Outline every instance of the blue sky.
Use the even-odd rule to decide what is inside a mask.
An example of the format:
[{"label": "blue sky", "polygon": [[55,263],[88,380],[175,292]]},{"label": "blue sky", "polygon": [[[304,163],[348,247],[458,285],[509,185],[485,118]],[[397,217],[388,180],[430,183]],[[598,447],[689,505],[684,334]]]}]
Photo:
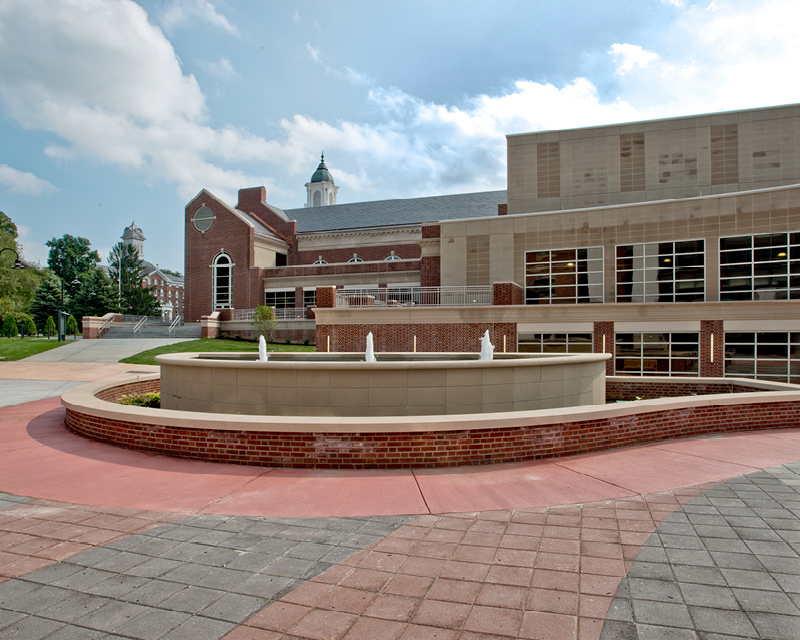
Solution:
[{"label": "blue sky", "polygon": [[797,70],[800,65],[799,4],[794,0],[596,0],[469,2],[407,0],[401,4],[359,0],[340,2],[253,0],[0,0],[0,207],[19,225],[24,257],[46,264],[46,240],[68,233],[88,238],[104,259],[132,219],[146,233],[145,257],[158,265],[183,272],[183,206],[204,186],[234,205],[238,188],[265,185],[269,202],[285,209],[303,206],[305,188],[323,149],[343,202],[476,191],[505,188],[505,133],[576,127],[800,102]]}]

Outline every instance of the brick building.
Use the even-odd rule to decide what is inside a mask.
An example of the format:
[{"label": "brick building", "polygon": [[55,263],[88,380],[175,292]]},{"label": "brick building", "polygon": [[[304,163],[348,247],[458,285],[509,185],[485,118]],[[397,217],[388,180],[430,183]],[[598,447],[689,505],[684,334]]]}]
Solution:
[{"label": "brick building", "polygon": [[299,306],[313,305],[316,286],[356,287],[489,287],[496,283],[513,283],[520,293],[505,303],[471,308],[438,303],[414,308],[388,306],[373,295],[368,305],[316,309],[318,348],[337,351],[362,350],[366,331],[376,333],[376,351],[479,348],[476,337],[489,328],[494,342],[512,350],[548,352],[596,351],[613,354],[606,371],[619,374],[744,376],[800,383],[800,104],[616,125],[508,135],[508,191],[314,207],[283,211],[266,203],[264,188],[241,190],[235,209],[203,190],[186,208],[187,318],[196,319],[218,305],[251,308],[258,302]]}]

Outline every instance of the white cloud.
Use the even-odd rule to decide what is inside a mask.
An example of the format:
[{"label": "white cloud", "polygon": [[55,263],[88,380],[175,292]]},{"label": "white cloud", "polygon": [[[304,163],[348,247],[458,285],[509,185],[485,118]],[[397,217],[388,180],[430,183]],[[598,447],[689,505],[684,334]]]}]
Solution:
[{"label": "white cloud", "polygon": [[624,74],[632,69],[636,66],[642,68],[646,67],[649,63],[659,58],[658,54],[644,50],[640,45],[622,44],[614,43],[611,47],[610,53],[621,60],[617,70],[619,74]]},{"label": "white cloud", "polygon": [[37,242],[32,238],[36,235],[30,227],[22,224],[17,224],[18,238],[18,245],[20,246],[22,256],[26,260],[32,263],[38,263],[44,266],[46,265],[49,252],[49,248],[42,243]]},{"label": "white cloud", "polygon": [[223,29],[232,34],[237,34],[237,29],[224,16],[220,14],[209,0],[175,0],[161,13],[160,22],[166,31],[171,32],[178,28],[197,21],[205,21],[212,25]]},{"label": "white cloud", "polygon": [[[729,0],[714,0],[709,4],[681,5],[678,20],[667,28],[661,39],[662,49],[656,53],[646,51],[638,45],[614,45],[609,53],[622,61],[618,74],[622,95],[641,108],[652,107],[660,116],[712,112],[790,103],[800,101],[800,89],[795,82],[787,81],[787,70],[796,69],[800,63],[800,39],[796,27],[800,14],[800,5],[794,0],[766,0],[754,3],[742,3]],[[639,57],[638,50],[650,55],[649,59]]]},{"label": "white cloud", "polygon": [[212,62],[204,63],[203,66],[213,75],[223,79],[236,78],[240,77],[234,68],[230,60],[226,58],[222,58],[217,62]]},{"label": "white cloud", "polygon": [[5,164],[0,164],[0,184],[5,185],[9,191],[23,195],[38,196],[56,191],[56,189],[51,183],[28,172],[24,172],[13,168]]},{"label": "white cloud", "polygon": [[310,43],[306,43],[306,48],[311,57],[314,62],[320,62],[320,53],[319,49],[313,47]]},{"label": "white cloud", "polygon": [[293,16],[293,21],[296,25],[301,23],[301,18],[298,11],[295,9]]}]

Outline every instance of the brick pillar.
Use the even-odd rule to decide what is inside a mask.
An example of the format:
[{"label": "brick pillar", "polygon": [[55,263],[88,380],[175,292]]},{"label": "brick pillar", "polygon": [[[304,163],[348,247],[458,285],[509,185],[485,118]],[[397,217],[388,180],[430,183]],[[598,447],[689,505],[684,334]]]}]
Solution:
[{"label": "brick pillar", "polygon": [[[431,256],[423,256],[420,259],[420,283],[422,287],[437,287],[441,286],[441,258],[439,255]],[[440,238],[441,230],[440,225],[428,225],[422,227],[421,235],[423,240],[425,239]]]},{"label": "brick pillar", "polygon": [[493,305],[497,306],[504,305],[520,305],[524,303],[524,291],[521,286],[513,282],[495,282],[493,285]]},{"label": "brick pillar", "polygon": [[336,286],[321,286],[316,288],[316,308],[336,308]]},{"label": "brick pillar", "polygon": [[[699,374],[702,377],[722,377],[724,374],[724,343],[723,320],[701,320],[700,343]],[[713,337],[713,358],[712,355],[712,335]]]},{"label": "brick pillar", "polygon": [[302,309],[304,306],[304,294],[303,287],[295,287],[295,296],[294,309]]},{"label": "brick pillar", "polygon": [[[607,353],[612,355],[612,358],[606,362],[606,375],[614,375],[614,322],[594,322],[593,337],[593,353]],[[605,336],[605,349],[603,342]]]},{"label": "brick pillar", "polygon": [[507,215],[508,204],[507,203],[499,203],[498,206],[498,216],[502,216]]}]

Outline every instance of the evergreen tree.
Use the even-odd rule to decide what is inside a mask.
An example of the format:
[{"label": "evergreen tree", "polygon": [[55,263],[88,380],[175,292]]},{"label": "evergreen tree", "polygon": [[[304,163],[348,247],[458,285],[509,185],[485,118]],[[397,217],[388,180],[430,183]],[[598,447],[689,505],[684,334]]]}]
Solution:
[{"label": "evergreen tree", "polygon": [[118,311],[118,296],[116,284],[112,282],[107,274],[103,269],[93,268],[82,277],[80,286],[71,301],[69,311],[74,315],[82,319],[85,309],[86,315],[100,317],[109,312]]},{"label": "evergreen tree", "polygon": [[19,332],[17,324],[15,318],[11,315],[7,315],[4,321],[1,331],[3,336],[9,338],[15,337]]},{"label": "evergreen tree", "polygon": [[33,320],[29,315],[25,321],[25,331],[29,336],[38,337],[38,331],[36,325]]},{"label": "evergreen tree", "polygon": [[112,281],[117,282],[121,292],[121,300],[120,309],[122,313],[137,315],[160,315],[160,307],[153,293],[155,286],[144,286],[143,280],[146,272],[143,260],[139,257],[138,250],[132,245],[126,245],[121,242],[114,247],[109,255],[109,275]]},{"label": "evergreen tree", "polygon": [[73,334],[73,336],[76,336],[78,329],[78,325],[77,321],[74,316],[70,315],[67,319],[66,326],[66,334]]},{"label": "evergreen tree", "polygon": [[[51,271],[47,269],[44,276],[36,290],[31,305],[31,313],[37,325],[44,325],[48,316],[57,317],[61,306],[61,283],[57,276]],[[65,290],[64,299],[65,309],[69,306],[70,299]]]},{"label": "evergreen tree", "polygon": [[57,331],[55,323],[52,316],[48,316],[46,322],[45,322],[43,334],[47,334],[46,335],[49,340],[51,336],[55,335]]}]

